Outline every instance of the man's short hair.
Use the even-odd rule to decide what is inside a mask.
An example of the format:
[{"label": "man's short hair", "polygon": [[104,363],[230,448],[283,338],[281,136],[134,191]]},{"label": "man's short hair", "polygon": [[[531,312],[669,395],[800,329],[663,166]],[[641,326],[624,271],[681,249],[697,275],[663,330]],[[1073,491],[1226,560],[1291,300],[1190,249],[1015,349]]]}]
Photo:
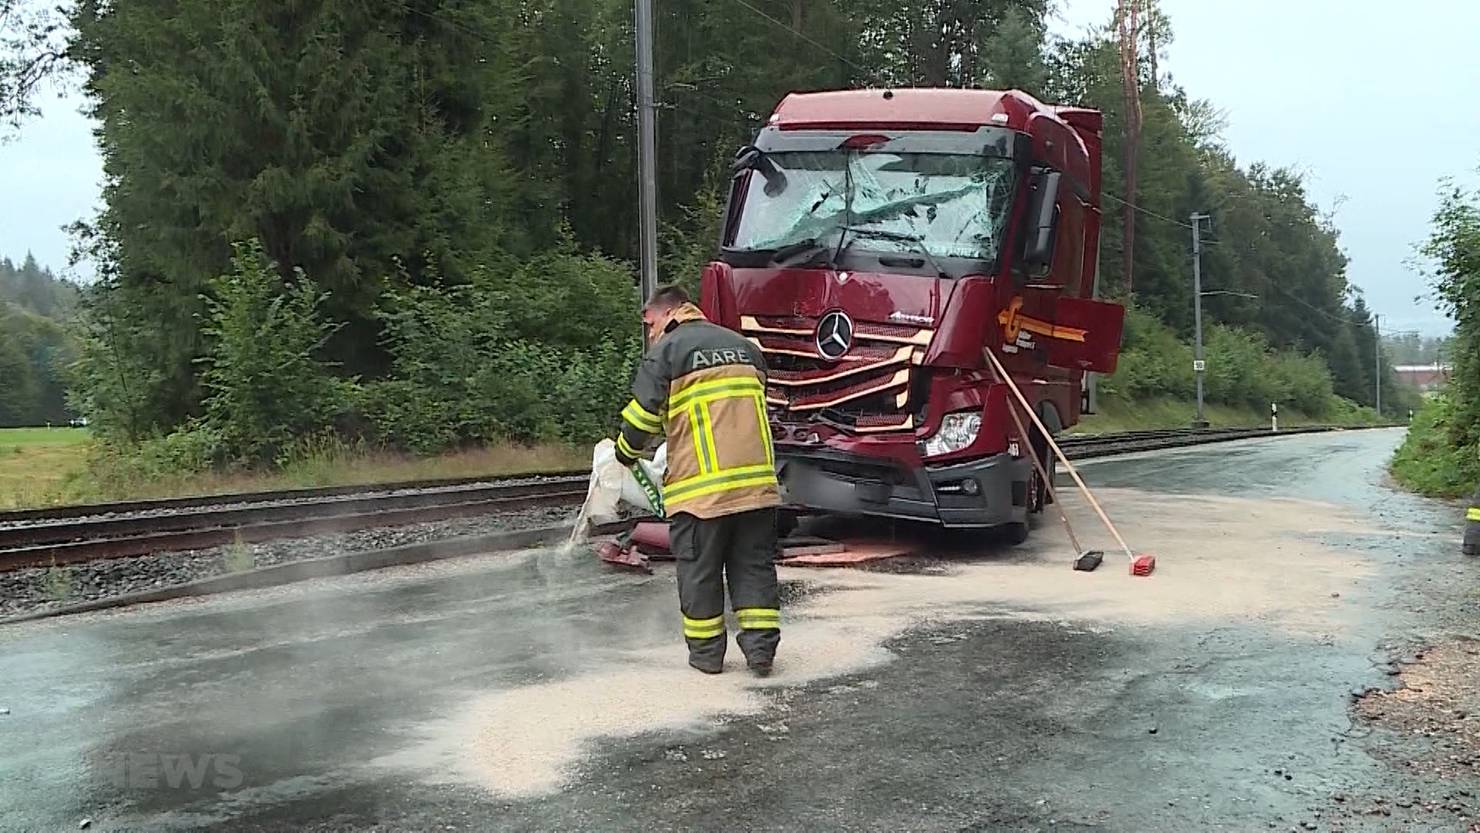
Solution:
[{"label": "man's short hair", "polygon": [[663,310],[670,309],[691,302],[690,296],[682,287],[675,284],[667,284],[658,286],[646,303],[645,307]]}]

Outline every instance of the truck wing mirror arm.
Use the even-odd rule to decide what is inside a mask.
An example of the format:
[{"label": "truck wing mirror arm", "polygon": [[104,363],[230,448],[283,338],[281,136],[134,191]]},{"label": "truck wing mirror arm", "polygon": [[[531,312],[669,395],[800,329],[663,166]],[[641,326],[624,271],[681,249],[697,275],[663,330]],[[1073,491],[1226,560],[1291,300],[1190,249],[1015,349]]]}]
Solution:
[{"label": "truck wing mirror arm", "polygon": [[766,180],[764,191],[767,196],[775,197],[784,191],[788,183],[785,175],[776,165],[765,152],[752,145],[747,145],[738,151],[731,167],[733,172],[737,174],[746,170],[758,170]]}]

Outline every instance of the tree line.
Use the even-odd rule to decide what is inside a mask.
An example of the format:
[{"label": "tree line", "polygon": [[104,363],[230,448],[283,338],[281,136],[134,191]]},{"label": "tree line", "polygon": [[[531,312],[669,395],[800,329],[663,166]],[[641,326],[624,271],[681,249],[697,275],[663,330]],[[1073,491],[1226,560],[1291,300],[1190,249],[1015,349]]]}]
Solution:
[{"label": "tree line", "polygon": [[1427,265],[1429,279],[1443,310],[1455,321],[1455,333],[1445,346],[1442,358],[1452,366],[1448,382],[1441,393],[1425,405],[1394,460],[1393,469],[1401,481],[1425,493],[1457,497],[1470,495],[1480,483],[1480,191],[1447,183],[1440,190],[1440,206],[1434,216],[1429,239],[1420,250]]},{"label": "tree line", "polygon": [[[353,432],[397,445],[441,446],[486,435],[587,438],[607,397],[546,391],[552,370],[592,362],[615,373],[635,350],[635,132],[631,0],[315,0],[290,4],[237,0],[79,0],[68,14],[64,60],[89,94],[105,166],[104,209],[75,228],[80,255],[92,261],[100,278],[83,303],[85,326],[77,398],[105,433],[135,440],[189,427],[221,426],[222,304],[257,304],[256,316],[298,314],[322,324],[321,336],[303,347],[345,393],[317,419],[319,429]],[[1103,291],[1127,299],[1185,341],[1193,325],[1188,215],[1197,210],[1214,216],[1203,263],[1209,320],[1255,336],[1261,348],[1316,359],[1340,397],[1371,404],[1375,337],[1370,311],[1347,279],[1336,227],[1310,200],[1298,173],[1257,164],[1242,169],[1221,141],[1217,108],[1175,85],[1159,64],[1174,33],[1152,0],[1127,0],[1142,24],[1127,28],[1124,16],[1078,38],[1046,35],[1047,0],[658,0],[656,52],[662,278],[690,282],[713,249],[729,158],[788,91],[863,86],[951,85],[1020,88],[1049,101],[1093,106],[1106,112]],[[29,38],[13,38],[9,67],[32,66],[14,55],[55,41],[34,19]],[[267,296],[231,296],[232,280],[262,281],[265,263],[275,287]],[[523,350],[530,360],[495,381],[486,368]],[[229,444],[228,454],[259,458],[273,451]],[[24,90],[13,84],[8,113],[27,107]],[[1134,189],[1126,190],[1126,161],[1135,162]],[[529,408],[495,408],[500,395]]]},{"label": "tree line", "polygon": [[58,278],[29,254],[18,264],[0,256],[0,381],[0,427],[28,426],[66,423],[71,417],[66,397],[68,365],[76,358],[76,343],[70,333],[69,322],[77,304],[78,290],[74,285]]}]

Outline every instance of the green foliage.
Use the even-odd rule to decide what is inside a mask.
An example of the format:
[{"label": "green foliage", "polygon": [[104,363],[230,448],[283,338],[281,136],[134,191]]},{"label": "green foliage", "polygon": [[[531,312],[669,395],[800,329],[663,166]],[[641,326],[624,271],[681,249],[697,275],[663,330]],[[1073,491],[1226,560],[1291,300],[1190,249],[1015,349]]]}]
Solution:
[{"label": "green foliage", "polygon": [[[106,443],[140,443],[154,461],[283,462],[316,437],[428,451],[502,439],[586,441],[608,433],[624,398],[636,349],[636,235],[630,3],[617,0],[422,0],[277,4],[238,0],[78,0],[68,58],[85,72],[106,169],[105,210],[78,237],[102,278],[82,302],[81,348],[71,398]],[[1137,202],[1133,275],[1121,274],[1122,204],[1104,201],[1103,287],[1134,298],[1125,355],[1106,388],[1125,397],[1192,397],[1190,251],[1181,219],[1198,210],[1214,215],[1204,256],[1210,400],[1242,405],[1284,401],[1316,413],[1341,409],[1333,394],[1364,404],[1372,402],[1373,317],[1347,283],[1337,233],[1291,170],[1239,166],[1219,141],[1217,108],[1170,84],[1153,65],[1172,34],[1164,16],[1149,10],[1136,193],[1123,193],[1124,102],[1114,40],[1103,29],[1066,42],[1045,40],[1045,0],[785,0],[741,4],[678,0],[659,5],[657,71],[662,278],[693,286],[715,248],[733,149],[750,139],[779,98],[792,91],[886,84],[1018,87],[1051,100],[1105,111],[1105,193]],[[20,361],[0,337],[0,371]]]},{"label": "green foliage", "polygon": [[1430,278],[1442,305],[1457,323],[1451,350],[1453,366],[1446,396],[1447,405],[1435,422],[1442,428],[1449,450],[1467,462],[1458,471],[1473,475],[1475,462],[1480,453],[1480,194],[1447,185],[1441,196],[1441,204],[1434,218],[1434,228],[1422,251],[1432,264]]},{"label": "green foliage", "polygon": [[[1330,370],[1319,356],[1291,350],[1274,350],[1260,333],[1218,325],[1207,330],[1204,351],[1207,367],[1205,375],[1205,401],[1265,411],[1270,403],[1293,406],[1310,417],[1324,417],[1338,407]],[[1132,307],[1127,310],[1124,344],[1116,373],[1104,380],[1100,389],[1109,396],[1133,400],[1164,398],[1187,400],[1196,396],[1192,346],[1179,339],[1175,332],[1144,309]]]},{"label": "green foliage", "polygon": [[76,301],[77,290],[72,284],[57,279],[29,254],[18,267],[6,258],[0,258],[0,378],[6,381],[0,391],[0,427],[64,424],[72,417],[66,402],[65,368],[76,357],[77,345],[62,323],[71,313]]},{"label": "green foliage", "polygon": [[74,589],[74,583],[71,572],[65,567],[54,564],[47,568],[42,580],[42,585],[49,599],[55,602],[64,602],[72,596]]},{"label": "green foliage", "polygon": [[330,376],[329,367],[315,356],[336,328],[322,321],[317,311],[326,296],[300,272],[285,286],[262,246],[255,241],[237,246],[232,271],[212,281],[206,305],[209,321],[204,330],[209,346],[201,382],[206,393],[203,426],[220,440],[222,452],[230,459],[253,463],[271,461],[297,437],[330,424],[346,407],[353,383]]},{"label": "green foliage", "polygon": [[1428,400],[1415,416],[1403,443],[1397,451],[1391,464],[1392,474],[1405,486],[1426,495],[1441,497],[1467,497],[1480,482],[1480,450],[1473,446],[1458,446],[1451,443],[1459,412],[1456,403],[1449,395],[1439,395]]},{"label": "green foliage", "polygon": [[[637,353],[636,296],[630,273],[610,262],[566,252],[537,261],[541,281],[524,271],[507,280],[488,270],[476,271],[470,284],[439,289],[413,288],[392,296],[382,313],[393,363],[392,377],[366,386],[360,405],[380,442],[422,452],[439,451],[463,442],[566,440],[588,442],[609,433],[612,419],[625,401]],[[522,306],[511,305],[512,297],[526,299]]]},{"label": "green foliage", "polygon": [[1195,390],[1192,348],[1179,340],[1175,332],[1142,307],[1127,307],[1124,334],[1124,342],[1116,372],[1102,382],[1102,390],[1108,395],[1132,400],[1161,396],[1184,399],[1193,397]]},{"label": "green foliage", "polygon": [[224,565],[227,572],[234,573],[243,572],[256,568],[256,562],[255,557],[250,547],[246,545],[238,533],[231,544],[227,547],[224,557]]},{"label": "green foliage", "polygon": [[7,258],[0,257],[0,301],[7,302],[14,307],[44,318],[65,320],[75,307],[79,296],[79,289],[71,282],[57,278],[51,269],[40,266],[34,256],[28,252],[21,264],[16,265]]}]

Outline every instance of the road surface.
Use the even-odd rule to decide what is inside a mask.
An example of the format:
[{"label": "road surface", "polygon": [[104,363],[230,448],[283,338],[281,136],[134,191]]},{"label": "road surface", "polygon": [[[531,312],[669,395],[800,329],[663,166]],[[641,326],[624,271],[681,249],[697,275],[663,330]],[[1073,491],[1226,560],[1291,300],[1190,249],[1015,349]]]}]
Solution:
[{"label": "road surface", "polygon": [[[1367,431],[1211,446],[1096,462],[1083,467],[1136,547],[1159,557],[1153,578],[1131,578],[1113,550],[1099,572],[1078,574],[1051,515],[1021,548],[992,544],[879,571],[786,569],[786,623],[776,677],[751,680],[733,649],[727,674],[710,679],[684,667],[671,568],[650,577],[610,571],[582,553],[541,552],[471,559],[0,629],[0,774],[0,830],[150,830],[280,831],[669,830],[1465,830],[1477,811],[1475,771],[1440,778],[1395,763],[1393,737],[1352,717],[1353,692],[1394,684],[1389,661],[1416,646],[1474,631],[1473,590],[1480,566],[1458,556],[1461,514],[1386,486],[1382,469],[1401,432]],[[1393,795],[1442,795],[1446,808],[1383,810]],[[1065,498],[1082,535],[1109,544],[1075,498]]]}]

